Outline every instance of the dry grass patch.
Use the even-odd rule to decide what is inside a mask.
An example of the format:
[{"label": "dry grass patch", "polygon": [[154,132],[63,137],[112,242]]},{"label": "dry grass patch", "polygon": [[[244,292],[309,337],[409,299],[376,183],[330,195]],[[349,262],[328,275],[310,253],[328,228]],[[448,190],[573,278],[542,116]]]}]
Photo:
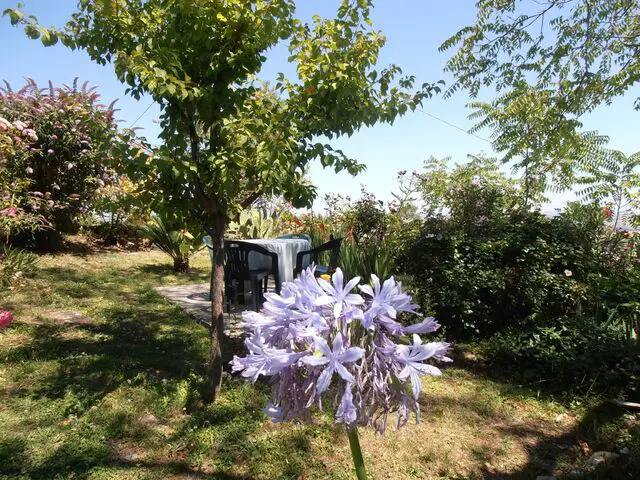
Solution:
[{"label": "dry grass patch", "polygon": [[[389,430],[383,437],[370,430],[361,430],[360,437],[369,470],[375,472],[376,478],[409,479],[482,478],[482,472],[512,474],[524,469],[530,460],[531,447],[549,436],[561,435],[571,429],[571,423],[559,427],[554,420],[556,413],[564,409],[552,403],[521,403],[516,407],[503,393],[500,386],[476,377],[462,370],[448,369],[442,378],[425,380],[421,403],[422,415],[420,424],[409,424],[399,431]],[[351,463],[346,436],[329,444],[317,445],[323,451],[323,458],[332,470],[350,469]]]}]

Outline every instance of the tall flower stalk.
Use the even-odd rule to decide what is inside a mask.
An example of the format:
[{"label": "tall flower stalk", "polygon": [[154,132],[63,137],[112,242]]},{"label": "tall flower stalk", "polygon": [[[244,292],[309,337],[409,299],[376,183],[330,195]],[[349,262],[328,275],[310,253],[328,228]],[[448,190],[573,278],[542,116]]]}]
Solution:
[{"label": "tall flower stalk", "polygon": [[[358,276],[345,284],[342,272],[339,268],[329,281],[315,277],[313,268],[308,268],[295,281],[282,285],[281,294],[268,293],[261,312],[243,312],[243,324],[252,334],[244,341],[249,353],[245,357],[233,356],[232,369],[255,382],[261,375],[271,377],[272,397],[265,411],[276,422],[309,417],[311,407],[335,407],[335,421],[346,426],[358,479],[367,478],[357,432],[357,426],[371,426],[381,433],[386,430],[390,414],[394,416],[396,429],[406,424],[412,411],[419,422],[420,407],[418,401],[421,388],[421,376],[441,376],[441,371],[426,361],[450,362],[446,355],[451,345],[444,342],[423,342],[421,335],[435,332],[441,325],[432,317],[421,318],[419,323],[407,326],[398,321],[398,314],[403,313],[421,316],[411,298],[392,277],[381,283],[377,275],[371,275],[371,285],[360,285]],[[354,293],[357,286],[362,294]]]}]

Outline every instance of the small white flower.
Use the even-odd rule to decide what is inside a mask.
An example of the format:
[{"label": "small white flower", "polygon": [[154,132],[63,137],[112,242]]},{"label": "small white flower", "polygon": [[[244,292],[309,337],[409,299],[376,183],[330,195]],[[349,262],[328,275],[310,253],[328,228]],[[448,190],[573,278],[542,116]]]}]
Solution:
[{"label": "small white flower", "polygon": [[22,131],[26,128],[27,128],[27,125],[23,122],[18,120],[13,122],[13,125],[17,130]]},{"label": "small white flower", "polygon": [[565,276],[570,277],[574,274],[573,273],[571,270],[567,269],[565,269],[564,272]]}]

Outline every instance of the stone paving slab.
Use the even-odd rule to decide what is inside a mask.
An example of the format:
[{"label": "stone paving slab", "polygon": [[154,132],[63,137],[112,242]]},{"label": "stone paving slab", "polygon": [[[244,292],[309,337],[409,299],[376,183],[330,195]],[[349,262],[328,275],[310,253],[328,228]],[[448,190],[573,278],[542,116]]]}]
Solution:
[{"label": "stone paving slab", "polygon": [[[211,313],[209,295],[209,283],[160,287],[155,287],[154,290],[164,297],[170,302],[179,305],[183,310],[194,318],[200,323],[208,328],[211,326]],[[244,329],[240,326],[241,318],[241,310],[224,314],[224,333],[231,337],[240,337],[244,335]]]}]

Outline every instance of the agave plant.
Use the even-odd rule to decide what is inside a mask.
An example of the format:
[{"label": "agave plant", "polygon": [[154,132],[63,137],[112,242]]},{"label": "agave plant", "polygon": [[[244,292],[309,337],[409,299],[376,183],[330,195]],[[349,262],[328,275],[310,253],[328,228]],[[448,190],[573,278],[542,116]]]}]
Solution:
[{"label": "agave plant", "polygon": [[174,229],[168,228],[164,220],[159,216],[153,216],[149,222],[141,227],[141,233],[149,239],[154,245],[167,254],[173,259],[173,267],[175,272],[188,272],[189,268],[189,259],[191,255],[201,249],[203,246],[200,238],[195,236],[186,229]]}]

